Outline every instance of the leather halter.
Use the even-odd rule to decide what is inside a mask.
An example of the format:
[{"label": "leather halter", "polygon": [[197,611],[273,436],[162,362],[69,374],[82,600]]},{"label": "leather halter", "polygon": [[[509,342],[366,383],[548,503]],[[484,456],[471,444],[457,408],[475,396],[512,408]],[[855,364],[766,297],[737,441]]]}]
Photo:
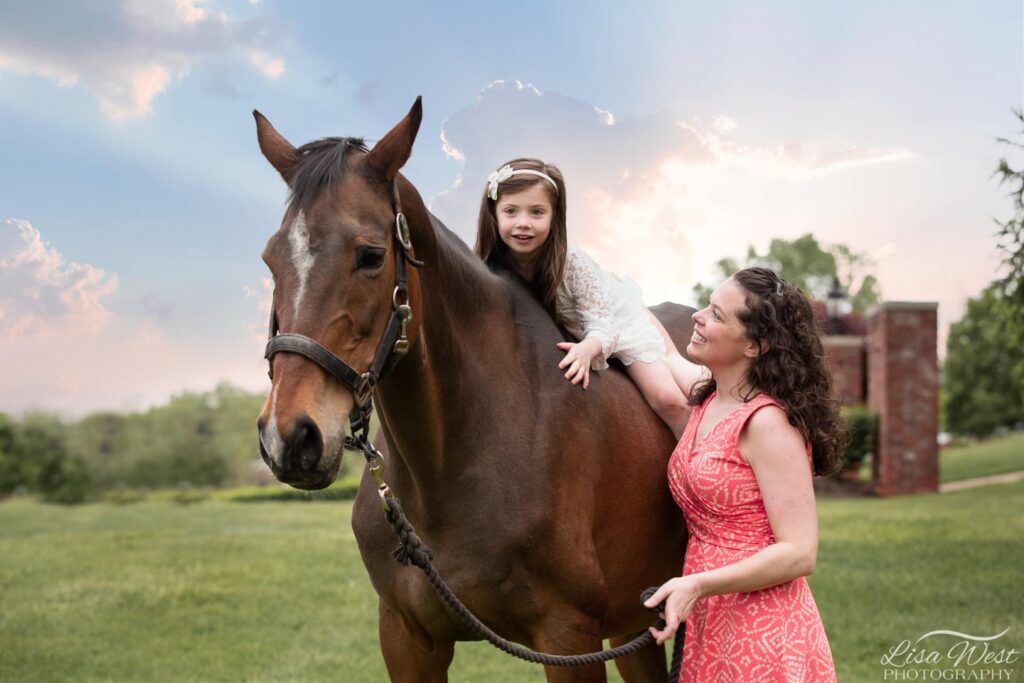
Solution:
[{"label": "leather halter", "polygon": [[268,376],[273,379],[273,355],[282,352],[296,353],[311,360],[351,391],[355,401],[349,419],[353,439],[345,438],[346,447],[363,450],[362,445],[368,442],[369,420],[372,409],[372,390],[381,378],[408,350],[407,325],[413,316],[409,301],[406,262],[415,267],[423,266],[422,262],[413,257],[409,226],[402,211],[396,182],[393,186],[393,206],[395,214],[395,241],[396,283],[392,296],[392,314],[369,369],[361,373],[318,342],[304,335],[293,333],[280,333],[276,313],[276,301],[272,303],[269,326],[269,336],[264,355],[269,364]]}]

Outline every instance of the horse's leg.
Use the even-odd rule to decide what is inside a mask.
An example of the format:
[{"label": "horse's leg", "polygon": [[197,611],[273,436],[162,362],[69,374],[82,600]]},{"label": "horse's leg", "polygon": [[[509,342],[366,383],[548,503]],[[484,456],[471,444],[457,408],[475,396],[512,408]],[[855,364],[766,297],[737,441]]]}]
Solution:
[{"label": "horse's leg", "polygon": [[[644,683],[653,682],[662,683],[667,679],[668,669],[665,658],[664,647],[652,643],[651,645],[624,657],[614,660],[620,674],[627,683]],[[617,647],[630,641],[638,634],[610,638],[611,647]]]},{"label": "horse's leg", "polygon": [[447,672],[454,655],[454,641],[440,641],[436,639],[429,639],[430,648],[425,647],[426,643],[421,639],[414,638],[408,631],[402,619],[381,601],[379,605],[379,624],[380,644],[390,681],[402,683],[445,683],[448,679]]},{"label": "horse's leg", "polygon": [[[598,621],[576,612],[568,613],[560,612],[556,614],[549,614],[534,632],[531,644],[534,650],[551,654],[568,655],[595,652],[602,649],[602,640],[600,636],[600,625]],[[601,663],[576,667],[544,666],[548,683],[606,683],[607,679],[605,664]]]}]

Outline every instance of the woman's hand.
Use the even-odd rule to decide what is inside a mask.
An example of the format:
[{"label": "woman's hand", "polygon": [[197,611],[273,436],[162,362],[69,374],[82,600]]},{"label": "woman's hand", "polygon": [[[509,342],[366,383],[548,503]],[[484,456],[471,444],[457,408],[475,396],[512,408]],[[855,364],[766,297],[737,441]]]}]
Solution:
[{"label": "woman's hand", "polygon": [[565,342],[560,342],[555,345],[560,349],[566,351],[566,355],[559,364],[559,369],[567,369],[564,376],[575,385],[581,382],[584,390],[588,388],[590,368],[593,357],[599,354],[602,350],[599,342],[594,339],[585,339],[579,343]]},{"label": "woman's hand", "polygon": [[665,601],[665,609],[661,615],[667,624],[660,632],[653,627],[649,629],[659,645],[665,642],[674,636],[680,623],[684,622],[701,594],[697,581],[692,574],[671,579],[661,586],[652,597],[644,602],[645,607],[652,608]]}]

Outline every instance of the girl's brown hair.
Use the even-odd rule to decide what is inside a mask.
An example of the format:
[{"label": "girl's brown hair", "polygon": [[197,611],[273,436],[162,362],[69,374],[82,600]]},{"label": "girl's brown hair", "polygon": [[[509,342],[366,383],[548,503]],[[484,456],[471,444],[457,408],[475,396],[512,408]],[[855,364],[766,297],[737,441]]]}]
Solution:
[{"label": "girl's brown hair", "polygon": [[532,275],[528,282],[531,290],[547,311],[556,319],[555,295],[564,275],[568,247],[566,223],[566,192],[563,176],[557,167],[532,158],[519,158],[506,163],[515,170],[530,169],[550,176],[557,186],[557,192],[546,179],[530,174],[516,174],[502,181],[498,188],[497,199],[491,200],[485,187],[480,206],[477,235],[474,250],[490,268],[517,272],[510,259],[510,250],[500,238],[495,210],[498,201],[503,195],[518,193],[539,183],[547,189],[553,210],[549,235],[536,258]]},{"label": "girl's brown hair", "polygon": [[[827,475],[836,471],[842,463],[847,434],[833,390],[833,379],[827,366],[819,329],[809,300],[800,288],[779,278],[771,269],[753,266],[738,272],[731,277],[746,293],[746,310],[738,313],[748,338],[762,344],[763,351],[755,358],[747,373],[744,400],[748,400],[760,391],[779,401],[786,410],[790,423],[800,429],[812,446],[814,474]],[[700,405],[715,390],[716,384],[713,378],[700,383],[691,394],[690,405]]]}]

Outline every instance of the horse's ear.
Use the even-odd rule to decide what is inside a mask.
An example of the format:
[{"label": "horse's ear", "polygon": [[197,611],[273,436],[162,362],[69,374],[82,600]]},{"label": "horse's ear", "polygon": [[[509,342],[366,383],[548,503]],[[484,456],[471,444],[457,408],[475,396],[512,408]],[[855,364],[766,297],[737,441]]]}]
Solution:
[{"label": "horse's ear", "polygon": [[280,135],[262,114],[254,109],[253,113],[256,123],[258,140],[261,151],[273,167],[279,172],[286,183],[290,183],[291,176],[300,158],[295,149],[284,137]]},{"label": "horse's ear", "polygon": [[422,118],[422,110],[421,97],[417,97],[408,114],[374,146],[366,158],[366,162],[371,171],[389,182],[393,181],[398,172],[410,157],[412,149]]}]

